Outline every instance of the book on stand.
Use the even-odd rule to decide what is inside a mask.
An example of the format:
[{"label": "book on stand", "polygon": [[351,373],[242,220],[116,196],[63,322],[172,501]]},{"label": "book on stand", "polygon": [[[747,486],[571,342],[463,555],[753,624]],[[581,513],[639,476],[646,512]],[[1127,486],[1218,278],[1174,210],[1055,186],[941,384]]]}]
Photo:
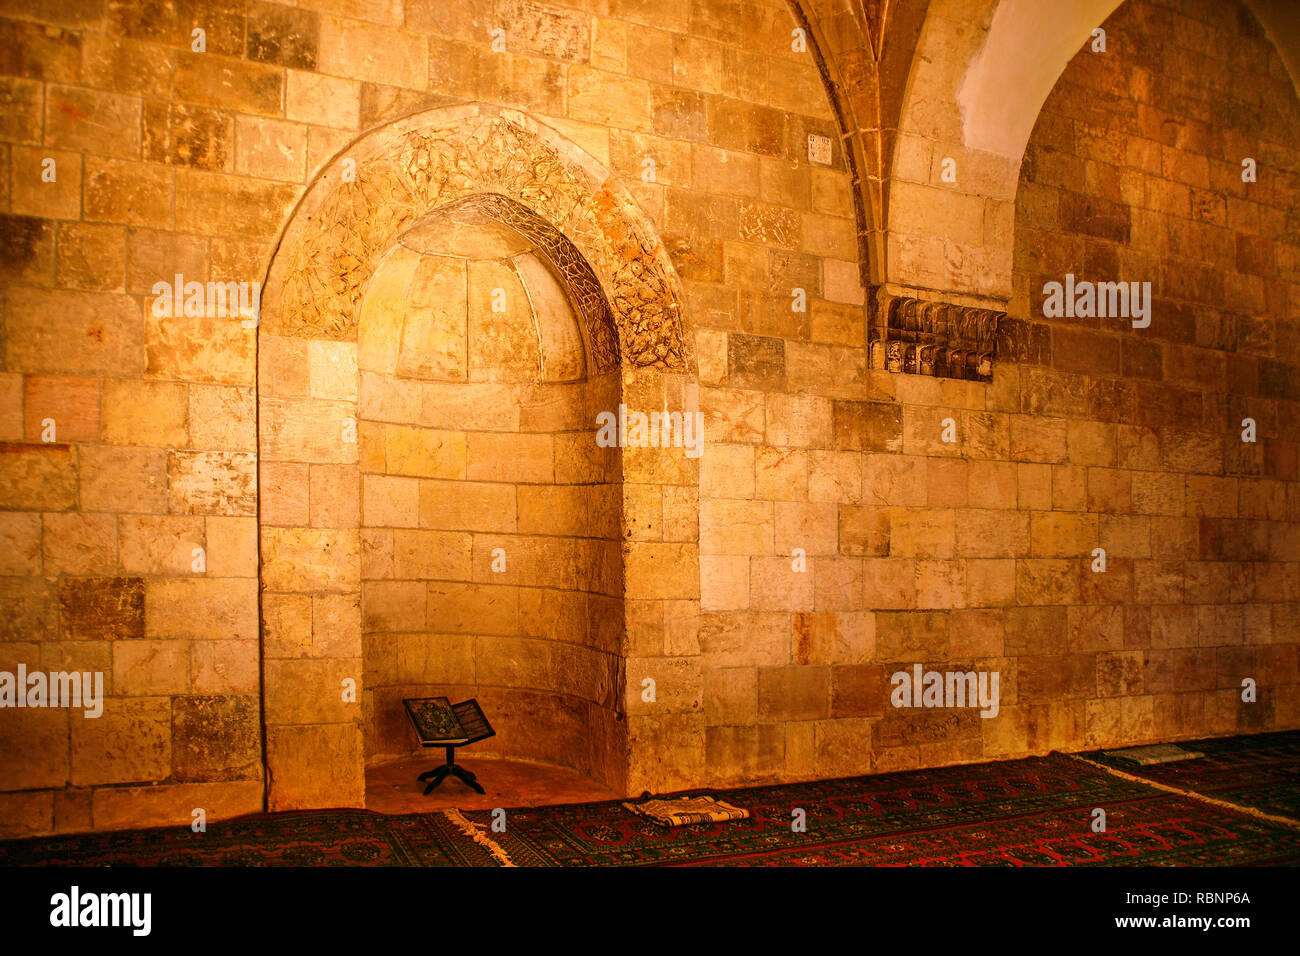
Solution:
[{"label": "book on stand", "polygon": [[470,744],[495,735],[494,731],[474,698],[452,705],[446,696],[414,699],[404,699],[403,704],[423,746],[457,746]]}]

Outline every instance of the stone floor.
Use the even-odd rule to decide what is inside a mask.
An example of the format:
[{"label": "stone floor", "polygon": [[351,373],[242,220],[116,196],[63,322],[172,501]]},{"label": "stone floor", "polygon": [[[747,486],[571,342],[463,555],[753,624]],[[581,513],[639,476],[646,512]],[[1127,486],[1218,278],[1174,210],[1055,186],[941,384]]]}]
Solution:
[{"label": "stone floor", "polygon": [[475,774],[487,793],[480,796],[455,777],[447,779],[429,796],[423,796],[424,783],[417,781],[417,775],[442,763],[443,753],[439,751],[368,768],[366,774],[366,809],[395,814],[443,809],[454,807],[467,810],[503,807],[526,807],[610,800],[620,796],[602,784],[568,768],[522,760],[482,757],[457,761]]}]

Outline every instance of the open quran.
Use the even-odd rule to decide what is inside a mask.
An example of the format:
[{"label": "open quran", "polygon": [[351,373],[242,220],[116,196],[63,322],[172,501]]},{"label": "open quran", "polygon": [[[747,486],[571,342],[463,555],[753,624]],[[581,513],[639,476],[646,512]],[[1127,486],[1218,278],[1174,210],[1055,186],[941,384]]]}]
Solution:
[{"label": "open quran", "polygon": [[469,744],[496,735],[474,698],[452,705],[445,696],[417,699],[404,699],[403,703],[423,746],[455,746]]}]

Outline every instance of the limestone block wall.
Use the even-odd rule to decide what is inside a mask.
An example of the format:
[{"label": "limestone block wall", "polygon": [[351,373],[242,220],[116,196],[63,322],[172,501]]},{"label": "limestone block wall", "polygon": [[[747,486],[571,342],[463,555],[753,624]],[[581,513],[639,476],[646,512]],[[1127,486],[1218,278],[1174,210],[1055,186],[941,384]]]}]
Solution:
[{"label": "limestone block wall", "polygon": [[[587,771],[634,792],[888,770],[1046,751],[1296,725],[1297,568],[1296,102],[1277,57],[1236,4],[1129,0],[1107,24],[1111,53],[1076,55],[1034,131],[1015,194],[961,202],[962,260],[989,268],[966,276],[926,234],[926,218],[942,214],[941,148],[961,131],[916,121],[892,168],[917,188],[890,189],[890,221],[906,224],[908,273],[991,295],[1015,288],[989,384],[871,370],[852,193],[834,117],[811,55],[791,48],[792,15],[780,0],[531,0],[140,4],[91,0],[75,4],[0,4],[0,266],[5,336],[0,398],[0,668],[99,670],[108,690],[102,719],[58,709],[0,709],[0,829],[5,835],[186,822],[261,809],[267,765],[274,806],[361,804],[367,751],[386,753],[396,687],[440,687],[488,696],[500,687],[569,686],[589,710]],[[629,192],[674,266],[689,343],[673,342],[665,315],[641,308],[651,243],[627,223],[611,188],[575,189],[523,141],[453,158],[484,181],[524,183],[556,230],[571,229],[635,349],[587,386],[437,378],[462,367],[447,330],[427,315],[414,365],[373,372],[336,286],[297,286],[330,307],[311,330],[278,316],[249,329],[238,314],[155,314],[157,282],[265,282],[299,203],[364,133],[429,109],[511,107],[568,141],[564,160]],[[698,460],[677,449],[623,448],[617,476],[594,460],[594,414],[622,401],[634,409],[700,407],[707,443]],[[1152,326],[1043,321],[1040,289],[1067,274],[1153,282]],[[891,708],[889,674],[912,665],[1000,671],[1001,714]],[[488,584],[494,538],[532,536],[544,516],[559,539],[583,540],[572,580]],[[443,630],[458,602],[428,596],[442,586],[517,588],[518,624],[496,635]],[[402,444],[408,427],[464,434],[466,473],[445,476]],[[398,548],[398,534],[471,536],[467,565],[397,577],[397,562],[436,558],[437,548]],[[550,441],[555,471],[548,481],[471,474],[475,443],[495,462],[536,462],[526,448]],[[475,501],[467,528],[438,526],[475,484],[514,489],[514,528],[492,525],[509,507]],[[381,155],[368,175],[445,173],[455,164],[417,151]],[[424,592],[423,619],[384,624],[384,588]],[[411,213],[371,188],[357,193],[355,223]],[[356,229],[330,250],[340,285],[359,273]],[[440,396],[413,414],[383,412],[411,382]],[[1009,181],[1014,162],[971,150],[960,159]],[[472,636],[474,681],[425,684],[425,675],[468,666]],[[519,416],[518,426],[470,427],[485,407]],[[979,244],[1003,243],[1014,218],[1014,271]],[[599,521],[573,534],[573,487]],[[830,165],[809,161],[809,133],[832,140]],[[592,690],[622,657],[614,701]],[[1239,703],[1240,675],[1258,677],[1259,704]],[[1259,159],[1259,182],[1240,183],[1240,156]],[[1087,569],[1093,546],[1109,550],[1105,577]],[[1261,441],[1242,446],[1239,421],[1255,417]],[[501,403],[468,400],[474,389],[501,389]]]},{"label": "limestone block wall", "polygon": [[[1296,726],[1297,720],[1297,461],[1296,96],[1279,59],[1244,9],[1191,1],[1166,4],[1128,3],[1106,22],[1109,54],[1077,53],[1043,110],[1021,169],[1015,208],[1015,274],[982,278],[1017,289],[1001,328],[991,384],[862,370],[858,329],[812,318],[807,342],[801,329],[758,334],[738,322],[701,353],[701,376],[713,430],[701,470],[702,647],[709,769],[722,782],[852,773]],[[1079,278],[1151,282],[1151,327],[1135,330],[1128,319],[1043,319],[1043,285]],[[1001,712],[988,720],[973,709],[892,707],[890,676],[918,665],[935,671],[998,671]],[[898,171],[940,191],[949,132],[898,146],[923,160]],[[890,212],[923,228],[950,207],[895,189]],[[1266,157],[1268,185],[1242,183],[1241,158]],[[985,212],[971,242],[1008,217]],[[1258,442],[1240,440],[1246,416],[1258,422]],[[808,554],[807,573],[791,573],[795,547]],[[1092,573],[1093,548],[1107,551],[1107,572]],[[928,261],[935,275],[952,266],[937,250]],[[1241,700],[1247,677],[1259,691],[1254,704]],[[970,176],[970,157],[956,152],[959,175]]]},{"label": "limestone block wall", "polygon": [[[1043,731],[1033,716],[1050,701],[1046,740],[1091,745],[1131,739],[1157,740],[1294,727],[1299,719],[1297,601],[1300,597],[1300,488],[1296,463],[1300,437],[1300,173],[1300,104],[1282,63],[1252,16],[1233,5],[1175,0],[1123,5],[1105,23],[1107,35],[1119,38],[1105,59],[1085,50],[1076,56],[1043,107],[1020,172],[1008,357],[1018,360],[1019,401],[1006,406],[1024,516],[1002,524],[1008,547],[1023,549],[1016,580],[1017,611],[1036,622],[1017,673],[1017,691],[1031,746]],[[1044,284],[1075,279],[1150,283],[1150,327],[1139,329],[1123,318],[1044,318]],[[1060,558],[1097,545],[1107,548],[1109,572],[1072,579]],[[1241,700],[1246,677],[1260,688],[1255,704]],[[1256,162],[1259,176],[1243,182],[1243,159]],[[1255,441],[1242,441],[1247,418]]]},{"label": "limestone block wall", "polygon": [[[853,229],[842,172],[822,171],[814,207],[804,131],[833,134],[813,67],[789,49],[790,18],[779,2],[746,6],[688,2],[247,4],[225,0],[153,7],[93,1],[75,4],[3,5],[0,66],[5,352],[3,375],[4,667],[83,667],[107,674],[109,716],[95,726],[63,711],[0,712],[0,806],[6,834],[185,821],[197,805],[215,817],[259,808],[262,789],[257,697],[264,676],[285,691],[266,703],[292,721],[323,719],[325,724],[267,731],[268,746],[279,753],[294,740],[305,766],[350,750],[341,729],[361,714],[316,693],[360,668],[325,663],[361,659],[360,613],[325,575],[307,592],[284,591],[286,561],[305,568],[322,547],[359,563],[359,542],[343,529],[360,510],[356,463],[337,451],[307,463],[279,459],[274,433],[259,454],[254,387],[291,412],[298,402],[355,402],[347,348],[280,341],[223,316],[152,316],[153,285],[161,280],[262,282],[288,215],[314,175],[358,133],[417,109],[473,100],[519,107],[541,118],[625,179],[646,213],[678,241],[684,270],[717,285],[744,196],[747,226],[776,214],[817,223],[808,242]],[[692,578],[694,527],[639,529],[645,574],[659,575],[653,607],[656,654],[668,604],[673,649],[692,651],[698,576]],[[653,465],[639,477],[646,492],[680,511],[682,500]],[[683,247],[698,205],[720,216],[692,252]],[[259,620],[257,522],[271,576]],[[502,23],[510,33],[505,53],[493,52],[491,30]],[[666,710],[699,710],[698,693],[688,692]],[[314,620],[334,636],[317,644],[302,624]],[[206,547],[207,571],[190,570],[192,547]],[[315,422],[293,419],[296,439],[310,442]],[[57,421],[58,441],[40,442],[39,422]],[[658,180],[642,183],[643,159],[654,154]],[[645,393],[661,407],[666,386],[658,379]],[[58,167],[54,182],[40,180],[46,158]],[[192,49],[194,28],[205,30],[205,51]]]}]

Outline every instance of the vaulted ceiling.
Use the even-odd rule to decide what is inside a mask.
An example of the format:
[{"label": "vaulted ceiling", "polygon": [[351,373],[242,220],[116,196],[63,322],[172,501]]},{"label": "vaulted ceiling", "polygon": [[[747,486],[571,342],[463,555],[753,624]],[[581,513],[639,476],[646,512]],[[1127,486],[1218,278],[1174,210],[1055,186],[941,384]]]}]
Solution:
[{"label": "vaulted ceiling", "polygon": [[[928,175],[900,185],[899,172],[906,172],[909,149],[922,142],[933,155],[955,158],[963,173],[955,188],[933,189],[933,230],[943,230],[943,203],[986,202],[992,219],[1004,219],[1014,203],[1020,163],[1038,113],[1067,64],[1122,0],[788,0],[795,18],[805,29],[842,131],[846,156],[855,185],[863,282],[870,288],[888,284],[958,294],[994,308],[1009,296],[1011,231],[992,247],[949,248],[949,259],[962,263],[945,276],[909,265],[904,238],[898,234],[890,198],[902,188],[927,189]],[[1300,4],[1292,0],[1243,0],[1243,15],[1253,15],[1278,51],[1294,81],[1300,77]]]}]

